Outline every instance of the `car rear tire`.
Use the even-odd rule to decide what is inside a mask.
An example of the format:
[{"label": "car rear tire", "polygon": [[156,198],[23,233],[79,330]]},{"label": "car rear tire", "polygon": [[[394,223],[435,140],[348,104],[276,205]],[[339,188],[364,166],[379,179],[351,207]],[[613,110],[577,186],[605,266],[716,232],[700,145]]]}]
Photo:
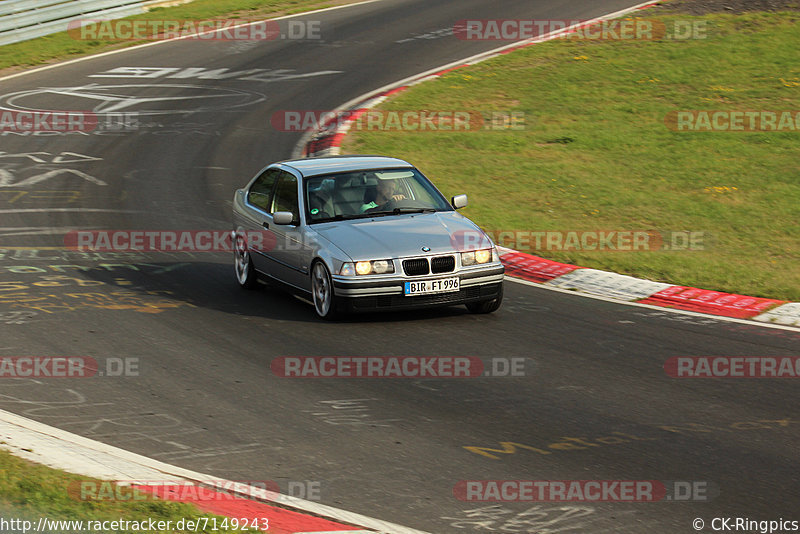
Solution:
[{"label": "car rear tire", "polygon": [[491,313],[500,308],[503,298],[503,285],[501,284],[497,297],[491,300],[478,302],[467,303],[466,306],[469,312],[476,314],[484,314]]},{"label": "car rear tire", "polygon": [[246,237],[237,231],[234,235],[234,241],[233,245],[234,251],[234,264],[237,281],[242,288],[247,289],[253,289],[257,286],[258,278],[252,262],[247,244]]},{"label": "car rear tire", "polygon": [[313,302],[317,313],[320,318],[327,320],[331,320],[337,317],[337,303],[335,298],[333,285],[329,270],[322,261],[316,261],[313,265],[311,270]]}]

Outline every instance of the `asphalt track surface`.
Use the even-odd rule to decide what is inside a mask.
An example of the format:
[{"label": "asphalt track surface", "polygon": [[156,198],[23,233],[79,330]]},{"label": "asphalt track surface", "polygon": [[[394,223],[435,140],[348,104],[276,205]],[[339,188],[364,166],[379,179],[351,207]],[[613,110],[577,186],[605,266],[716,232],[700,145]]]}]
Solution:
[{"label": "asphalt track surface", "polygon": [[[507,282],[504,307],[491,316],[472,316],[461,308],[355,318],[332,324],[320,322],[309,305],[268,288],[248,293],[237,288],[229,254],[85,255],[58,250],[67,229],[229,229],[231,194],[265,164],[288,157],[301,134],[274,131],[269,119],[277,109],[325,110],[391,82],[497,46],[496,42],[469,42],[439,33],[463,18],[587,19],[635,4],[627,1],[571,1],[389,0],[299,17],[322,22],[320,41],[219,42],[173,41],[1,81],[0,102],[6,107],[138,112],[149,118],[138,132],[0,138],[0,214],[0,353],[4,356],[89,356],[97,359],[138,357],[139,375],[80,379],[2,379],[0,408],[170,463],[232,480],[320,483],[321,502],[431,532],[693,532],[693,518],[744,517],[757,520],[800,519],[797,505],[800,414],[793,380],[684,380],[667,377],[662,366],[672,356],[796,356],[800,342],[798,332],[633,307]],[[459,480],[643,480],[708,482],[716,496],[708,502],[616,503],[476,503],[457,500],[452,490]],[[275,357],[298,356],[478,356],[491,366],[491,358],[525,358],[525,376],[464,379],[289,379],[273,376],[269,364]],[[146,77],[109,77],[119,67],[178,68]],[[192,77],[184,68],[229,69],[221,74],[261,69],[223,79]],[[179,97],[172,100],[109,100],[109,95]],[[503,448],[501,442],[517,443],[505,453],[471,451],[465,447]]]}]

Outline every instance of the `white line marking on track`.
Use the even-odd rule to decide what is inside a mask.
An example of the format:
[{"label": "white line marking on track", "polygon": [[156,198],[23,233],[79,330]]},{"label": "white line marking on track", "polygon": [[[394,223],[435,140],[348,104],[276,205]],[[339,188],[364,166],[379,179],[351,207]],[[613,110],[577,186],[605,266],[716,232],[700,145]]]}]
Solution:
[{"label": "white line marking on track", "polygon": [[[0,227],[0,237],[8,237],[30,235],[63,235],[72,231],[81,230],[100,229],[100,227],[74,227],[70,226],[68,227]],[[59,247],[63,249],[67,247]]]},{"label": "white line marking on track", "polygon": [[[85,56],[62,62],[44,66],[0,77],[0,81],[3,81],[29,74],[35,73],[76,63],[93,59],[140,49],[146,47],[159,45],[164,43],[198,37],[216,32],[219,30],[210,30],[203,33],[145,43],[121,49],[109,51],[93,55]],[[306,12],[250,22],[228,28],[225,30],[231,30],[256,24],[260,24],[266,21],[274,21],[302,17],[313,14],[367,4],[385,0],[362,0],[362,1],[338,6],[334,6]]]},{"label": "white line marking on track", "polygon": [[15,187],[24,187],[34,185],[52,178],[61,176],[65,174],[71,174],[99,186],[107,186],[106,182],[78,170],[61,168],[51,170],[37,175],[26,178],[15,183],[12,183],[13,175],[9,172],[5,170],[0,177],[0,187],[8,188]]},{"label": "white line marking on track", "polygon": [[123,210],[94,208],[20,208],[18,209],[4,209],[0,210],[0,213],[42,213],[65,212],[94,212],[117,213],[148,213],[144,211],[134,210]]}]

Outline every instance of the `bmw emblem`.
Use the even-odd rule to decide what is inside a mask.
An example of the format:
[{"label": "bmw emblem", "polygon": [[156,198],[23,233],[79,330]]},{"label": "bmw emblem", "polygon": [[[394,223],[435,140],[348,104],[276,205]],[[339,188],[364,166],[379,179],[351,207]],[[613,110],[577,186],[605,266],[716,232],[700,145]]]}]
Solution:
[{"label": "bmw emblem", "polygon": [[430,247],[424,246],[423,246],[421,250],[424,252],[428,252],[432,249]]}]

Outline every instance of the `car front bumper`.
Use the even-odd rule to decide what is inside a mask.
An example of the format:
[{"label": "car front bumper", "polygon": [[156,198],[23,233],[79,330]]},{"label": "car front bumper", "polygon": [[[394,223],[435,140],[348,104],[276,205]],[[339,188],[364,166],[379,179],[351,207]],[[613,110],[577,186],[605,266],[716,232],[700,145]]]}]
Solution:
[{"label": "car front bumper", "polygon": [[[493,264],[485,268],[465,270],[459,272],[417,277],[396,276],[378,279],[355,279],[351,277],[334,276],[333,281],[336,298],[342,307],[348,312],[363,312],[385,310],[402,310],[455,305],[492,300],[500,295],[504,276],[504,266]],[[411,296],[405,296],[403,290],[404,282],[427,280],[454,276],[459,276],[459,291]]]}]

